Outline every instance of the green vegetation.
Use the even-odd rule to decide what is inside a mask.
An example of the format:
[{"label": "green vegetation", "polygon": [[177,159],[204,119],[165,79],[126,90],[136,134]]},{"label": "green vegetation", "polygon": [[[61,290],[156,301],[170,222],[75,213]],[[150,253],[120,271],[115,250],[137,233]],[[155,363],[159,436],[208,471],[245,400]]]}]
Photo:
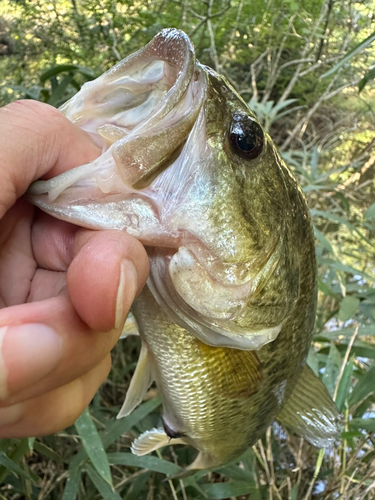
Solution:
[{"label": "green vegetation", "polygon": [[157,409],[160,403],[153,388],[149,393],[149,399],[127,418],[117,421],[115,416],[123,400],[138,353],[138,341],[132,338],[118,343],[113,354],[113,367],[110,378],[75,425],[63,432],[43,439],[5,440],[0,441],[0,498],[12,500],[171,499],[188,500],[238,498],[255,500],[344,499],[369,500],[375,497],[375,160],[375,42],[375,3],[329,0],[152,0],[127,1],[59,0],[49,1],[3,0],[0,6],[0,103],[4,104],[20,97],[36,99],[58,106],[77,91],[84,82],[97,76],[120,59],[144,45],[162,28],[172,26],[184,29],[195,43],[198,58],[225,75],[247,101],[270,132],[287,162],[296,172],[306,194],[314,221],[319,269],[319,300],[315,339],[310,351],[309,365],[320,375],[344,416],[344,428],[339,443],[331,450],[319,451],[297,437],[288,434],[277,424],[238,461],[206,475],[202,472],[186,479],[163,482],[166,474],[174,475],[184,464],[191,462],[194,451],[184,447],[170,448],[157,456],[136,457],[129,452],[129,444],[133,436],[160,423]]}]

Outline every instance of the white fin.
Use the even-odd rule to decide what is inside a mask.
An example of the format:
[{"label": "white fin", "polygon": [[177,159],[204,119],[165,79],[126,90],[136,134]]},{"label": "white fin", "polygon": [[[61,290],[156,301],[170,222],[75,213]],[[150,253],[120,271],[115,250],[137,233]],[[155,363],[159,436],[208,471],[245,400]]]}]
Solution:
[{"label": "white fin", "polygon": [[129,415],[134,409],[137,406],[141,403],[148,389],[152,382],[150,367],[150,363],[148,357],[148,351],[147,346],[143,341],[137,365],[128,389],[124,403],[117,417],[118,419]]},{"label": "white fin", "polygon": [[131,450],[135,455],[142,456],[152,452],[162,447],[172,444],[183,444],[186,442],[182,439],[178,438],[170,438],[165,432],[163,428],[154,428],[143,433],[137,438],[133,442],[131,446]]},{"label": "white fin", "polygon": [[138,326],[137,325],[134,316],[128,316],[128,317],[123,328],[122,332],[119,339],[123,339],[129,336],[139,336]]}]

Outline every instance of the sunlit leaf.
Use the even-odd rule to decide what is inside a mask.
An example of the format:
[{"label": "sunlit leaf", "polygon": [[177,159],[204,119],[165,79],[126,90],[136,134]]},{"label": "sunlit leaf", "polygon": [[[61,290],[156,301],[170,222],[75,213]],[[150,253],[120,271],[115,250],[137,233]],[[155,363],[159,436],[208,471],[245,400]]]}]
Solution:
[{"label": "sunlit leaf", "polygon": [[327,388],[332,397],[336,384],[336,381],[341,367],[342,359],[339,351],[333,343],[331,343],[328,359],[322,379]]},{"label": "sunlit leaf", "polygon": [[365,398],[375,391],[375,365],[369,370],[364,375],[357,383],[354,387],[349,399],[349,404],[352,406],[356,405]]},{"label": "sunlit leaf", "polygon": [[338,409],[340,413],[343,411],[345,403],[349,396],[349,394],[353,372],[355,356],[352,356],[349,361],[346,365],[343,372],[339,385],[335,402]]},{"label": "sunlit leaf", "polygon": [[328,71],[321,76],[322,79],[336,72],[340,68],[344,65],[353,57],[362,51],[373,43],[375,39],[375,32],[361,42],[351,50],[336,64]]}]

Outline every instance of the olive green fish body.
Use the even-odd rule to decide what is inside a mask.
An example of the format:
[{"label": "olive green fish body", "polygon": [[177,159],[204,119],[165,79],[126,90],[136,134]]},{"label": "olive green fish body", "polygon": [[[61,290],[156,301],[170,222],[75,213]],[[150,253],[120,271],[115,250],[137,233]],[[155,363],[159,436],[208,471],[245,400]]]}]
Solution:
[{"label": "olive green fish body", "polygon": [[88,228],[125,230],[146,245],[150,262],[150,275],[147,286],[132,307],[142,341],[140,357],[119,417],[127,415],[140,403],[153,379],[162,395],[164,428],[147,431],[133,442],[132,452],[142,455],[172,443],[192,444],[200,453],[189,469],[215,467],[237,457],[258,439],[275,417],[319,447],[333,442],[337,431],[337,411],[322,383],[305,364],[313,330],[316,305],[316,266],[313,231],[303,193],[266,132],[243,100],[225,78],[195,60],[194,49],[188,37],[181,30],[167,29],[159,33],[147,46],[122,61],[96,80],[85,85],[61,110],[73,122],[88,132],[104,152],[98,159],[46,181],[38,181],[29,188],[28,199],[51,215]]}]

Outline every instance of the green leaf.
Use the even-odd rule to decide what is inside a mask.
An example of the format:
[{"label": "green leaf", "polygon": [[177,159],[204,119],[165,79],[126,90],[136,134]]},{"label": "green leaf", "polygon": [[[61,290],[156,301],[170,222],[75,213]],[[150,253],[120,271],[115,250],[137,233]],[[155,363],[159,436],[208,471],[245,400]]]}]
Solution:
[{"label": "green leaf", "polygon": [[78,72],[90,79],[96,78],[94,72],[89,68],[82,67],[75,64],[63,64],[54,66],[43,73],[40,77],[40,82],[43,84],[49,79],[53,78],[62,73],[69,72]]},{"label": "green leaf", "polygon": [[313,348],[310,348],[307,360],[307,363],[314,373],[315,375],[319,377],[319,360],[317,354]]},{"label": "green leaf", "polygon": [[20,476],[30,481],[33,481],[31,477],[18,465],[12,460],[3,452],[0,452],[0,464],[4,466],[7,469],[12,472],[19,476]]},{"label": "green leaf", "polygon": [[36,440],[34,444],[34,448],[37,452],[42,454],[47,457],[53,461],[57,463],[63,463],[64,461],[57,453],[38,440]]},{"label": "green leaf", "polygon": [[221,500],[226,499],[229,497],[236,497],[241,495],[245,495],[251,493],[256,490],[253,483],[249,483],[244,481],[235,481],[233,482],[217,483],[200,485],[204,492],[210,500]]},{"label": "green leaf", "polygon": [[359,235],[361,238],[372,246],[374,246],[375,245],[371,242],[364,236],[362,234],[356,227],[347,220],[342,217],[341,217],[334,213],[320,210],[316,209],[310,209],[310,212],[313,217],[316,216],[322,217],[337,223],[345,225],[349,229]]},{"label": "green leaf", "polygon": [[334,251],[331,245],[331,244],[323,233],[318,230],[315,226],[313,228],[315,237],[317,238],[322,247],[329,251],[332,255],[334,255]]},{"label": "green leaf", "polygon": [[69,476],[66,482],[62,498],[61,500],[75,500],[79,492],[81,477],[81,469],[78,467],[74,468],[69,468]]},{"label": "green leaf", "polygon": [[[347,342],[351,338],[354,333],[355,329],[354,327],[350,327],[341,329],[329,331],[324,331],[317,335],[314,339],[318,338],[322,338],[324,337],[326,341],[335,341],[339,340],[342,341],[346,340]],[[362,336],[375,336],[375,325],[361,325],[358,334],[358,338]]]},{"label": "green leaf", "polygon": [[141,495],[142,489],[144,493],[145,487],[149,490],[149,487],[147,487],[148,482],[151,472],[145,472],[139,476],[134,479],[131,483],[131,485],[123,499],[126,500],[140,500],[146,498],[147,494]]},{"label": "green leaf", "polygon": [[371,69],[373,70],[368,71],[360,81],[358,84],[358,87],[359,93],[361,92],[367,83],[369,81],[375,78],[375,68]]},{"label": "green leaf", "polygon": [[331,396],[332,396],[335,388],[338,375],[341,367],[342,359],[339,351],[332,342],[331,345],[327,362],[323,376],[322,380]]},{"label": "green leaf", "polygon": [[355,418],[350,422],[351,426],[358,429],[362,429],[368,432],[375,432],[375,418],[363,419],[359,418]]},{"label": "green leaf", "polygon": [[255,488],[255,483],[252,476],[250,476],[248,472],[244,470],[237,465],[227,465],[214,470],[217,472],[228,477],[228,478],[233,479],[239,481],[245,481],[248,483],[252,483]]},{"label": "green leaf", "polygon": [[359,431],[347,431],[341,433],[341,438],[344,439],[352,439],[358,437],[363,437],[363,434]]},{"label": "green leaf", "polygon": [[106,480],[104,480],[102,476],[98,474],[96,470],[87,463],[84,468],[90,478],[94,484],[100,494],[104,500],[122,500],[121,497]]},{"label": "green leaf", "polygon": [[32,453],[34,449],[35,439],[36,438],[30,437],[32,438],[28,438],[28,448],[30,453]]},{"label": "green leaf", "polygon": [[335,402],[338,409],[340,413],[344,410],[345,402],[348,398],[351,384],[351,380],[353,372],[355,356],[352,356],[345,368],[340,381]]},{"label": "green leaf", "polygon": [[180,472],[181,468],[177,465],[171,462],[152,456],[137,456],[132,453],[111,453],[107,454],[110,464],[123,465],[140,468],[162,473],[168,475],[174,475]]},{"label": "green leaf", "polygon": [[[104,448],[106,448],[116,441],[121,435],[130,430],[133,426],[137,424],[160,405],[162,399],[158,398],[154,398],[136,408],[129,416],[121,419],[115,420],[108,424],[106,430],[102,433],[101,437]],[[70,466],[74,468],[86,459],[87,456],[84,448],[70,460]]]},{"label": "green leaf", "polygon": [[105,448],[114,442],[123,434],[128,431],[137,424],[143,419],[150,413],[156,409],[161,403],[161,399],[158,397],[152,399],[141,405],[137,408],[127,417],[116,420],[110,425],[108,425],[106,430],[107,431],[103,432],[102,438]]},{"label": "green leaf", "polygon": [[320,291],[321,291],[326,295],[333,296],[331,297],[337,298],[337,294],[334,293],[329,287],[329,286],[319,279],[318,280],[318,287]]},{"label": "green leaf", "polygon": [[49,100],[49,104],[54,105],[52,106],[57,106],[61,100],[68,86],[71,82],[73,80],[74,76],[71,72],[70,74],[66,75],[61,82],[54,90]]},{"label": "green leaf", "polygon": [[350,51],[336,64],[328,71],[319,78],[324,78],[334,73],[345,64],[353,57],[359,53],[372,44],[375,39],[375,31],[371,35],[361,42],[355,47]]},{"label": "green leaf", "polygon": [[366,398],[375,391],[375,366],[373,366],[357,383],[354,387],[350,396],[349,401],[350,406],[356,405]]},{"label": "green leaf", "polygon": [[[364,218],[368,220],[371,219],[375,218],[375,203],[374,203],[365,211],[364,216]],[[375,71],[375,68],[374,69]]]},{"label": "green leaf", "polygon": [[16,86],[12,86],[8,87],[10,88],[14,91],[21,92],[25,94],[25,96],[31,99],[35,100],[39,100],[39,98],[40,94],[43,89],[43,87],[37,86],[33,86],[29,88],[25,88],[24,86],[18,85],[14,85]]},{"label": "green leaf", "polygon": [[101,439],[96,428],[88,409],[87,408],[75,423],[75,426],[85,449],[93,465],[102,478],[110,484],[112,483],[110,468],[107,456]]},{"label": "green leaf", "polygon": [[291,491],[291,495],[290,496],[291,500],[298,500],[298,498],[299,484],[297,483],[292,487]]},{"label": "green leaf", "polygon": [[342,301],[340,307],[339,313],[338,314],[338,318],[342,321],[346,321],[353,317],[358,309],[359,304],[360,302],[358,298],[353,296],[346,296]]}]

